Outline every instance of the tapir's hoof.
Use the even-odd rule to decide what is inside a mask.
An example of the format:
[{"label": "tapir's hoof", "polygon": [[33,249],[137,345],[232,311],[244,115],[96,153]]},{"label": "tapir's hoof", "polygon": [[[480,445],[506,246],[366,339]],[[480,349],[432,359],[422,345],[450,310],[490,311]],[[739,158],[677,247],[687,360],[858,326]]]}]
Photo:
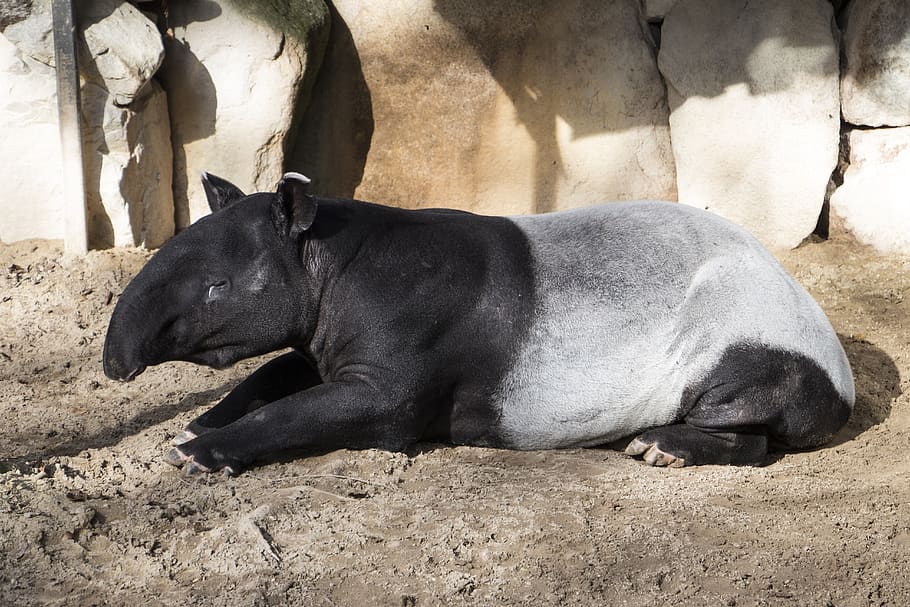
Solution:
[{"label": "tapir's hoof", "polygon": [[172,440],[172,445],[178,446],[190,441],[196,438],[197,436],[195,433],[187,429],[185,429],[176,435]]},{"label": "tapir's hoof", "polygon": [[647,443],[635,437],[625,449],[625,454],[632,456],[641,456],[645,462],[653,466],[678,468],[685,466],[685,459],[673,455],[665,452],[660,449],[653,443]]},{"label": "tapir's hoof", "polygon": [[180,449],[175,447],[175,448],[170,449],[164,457],[165,462],[176,467],[181,467],[190,460],[189,456],[183,453]]},{"label": "tapir's hoof", "polygon": [[193,457],[185,454],[180,449],[175,447],[168,451],[164,458],[165,462],[176,467],[181,467],[183,476],[195,476],[206,473],[211,472],[210,468],[194,461]]}]

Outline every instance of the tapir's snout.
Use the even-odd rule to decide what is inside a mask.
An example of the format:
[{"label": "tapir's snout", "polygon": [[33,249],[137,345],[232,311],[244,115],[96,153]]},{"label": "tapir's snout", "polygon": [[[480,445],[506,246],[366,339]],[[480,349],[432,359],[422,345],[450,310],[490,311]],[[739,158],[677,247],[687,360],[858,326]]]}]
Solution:
[{"label": "tapir's snout", "polygon": [[107,377],[114,380],[127,382],[133,379],[145,370],[147,365],[140,353],[140,341],[135,331],[130,331],[130,323],[124,318],[125,311],[119,302],[112,316],[105,339],[102,358],[104,372]]},{"label": "tapir's snout", "polygon": [[132,380],[146,369],[146,365],[138,361],[135,356],[126,355],[124,350],[113,340],[109,334],[105,341],[103,357],[103,369],[106,376],[111,379],[119,381],[128,382]]}]

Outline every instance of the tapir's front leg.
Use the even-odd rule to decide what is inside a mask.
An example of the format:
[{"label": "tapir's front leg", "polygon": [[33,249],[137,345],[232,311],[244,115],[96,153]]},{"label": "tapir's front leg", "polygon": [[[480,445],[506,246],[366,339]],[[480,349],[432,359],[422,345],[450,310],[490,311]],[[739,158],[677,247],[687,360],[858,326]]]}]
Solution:
[{"label": "tapir's front leg", "polygon": [[234,422],[244,416],[269,403],[310,388],[321,383],[319,375],[304,356],[294,350],[267,362],[237,386],[216,405],[192,421],[174,440],[174,444],[183,444],[201,435]]},{"label": "tapir's front leg", "polygon": [[403,449],[418,438],[418,416],[412,407],[400,404],[367,383],[356,380],[323,384],[270,403],[226,426],[213,430],[171,450],[166,457],[167,462],[182,467],[187,474],[220,470],[236,473],[249,466],[257,459],[290,449],[332,449],[344,447],[362,448],[375,447],[394,450]]}]

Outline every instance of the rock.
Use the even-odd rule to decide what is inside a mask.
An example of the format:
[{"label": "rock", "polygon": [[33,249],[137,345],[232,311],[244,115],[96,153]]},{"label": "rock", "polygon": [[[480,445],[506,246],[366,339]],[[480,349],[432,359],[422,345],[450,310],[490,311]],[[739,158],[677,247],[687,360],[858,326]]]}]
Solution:
[{"label": "rock", "polygon": [[846,23],[843,39],[845,63],[841,85],[843,119],[856,125],[879,126],[883,125],[898,126],[910,125],[910,19],[910,2],[903,0],[855,0],[846,8]]},{"label": "rock", "polygon": [[649,35],[643,32],[638,0],[611,1],[577,0],[561,3],[480,3],[425,0],[366,3],[355,0],[337,0],[331,45],[293,156],[293,166],[314,179],[314,189],[328,195],[358,197],[410,208],[444,206],[486,213],[526,213],[568,208],[614,199],[637,198],[676,198],[675,178],[667,122],[668,110]]},{"label": "rock", "polygon": [[101,78],[104,86],[114,97],[114,103],[121,106],[129,105],[160,66],[164,56],[164,49],[161,36],[153,23],[131,4],[122,0],[94,0],[78,6],[78,25],[82,32],[89,56],[81,58],[84,66],[93,66]]},{"label": "rock", "polygon": [[142,245],[148,248],[160,247],[173,233],[175,228],[173,196],[171,187],[173,163],[166,96],[156,81],[149,81],[141,97],[126,107],[118,105],[115,98],[99,85],[88,83],[82,86],[84,157],[87,205],[89,213],[90,244],[93,248]]},{"label": "rock", "polygon": [[850,165],[844,176],[844,181],[831,198],[831,211],[843,219],[845,224],[861,242],[872,245],[882,252],[910,255],[910,172],[910,127],[851,131],[849,135],[850,149]]},{"label": "rock", "polygon": [[5,0],[0,5],[0,33],[10,25],[21,21],[25,19],[29,16],[32,2],[32,0]]},{"label": "rock", "polygon": [[682,203],[709,209],[747,228],[771,248],[795,247],[815,229],[824,200],[826,187],[837,160],[839,130],[838,51],[833,32],[832,6],[825,0],[768,0],[744,4],[718,0],[678,0],[664,21],[659,62],[669,92],[671,137],[678,175],[679,199]]},{"label": "rock", "polygon": [[161,76],[168,98],[174,148],[174,194],[178,226],[183,227],[209,212],[199,178],[203,170],[226,177],[246,191],[272,190],[281,177],[287,136],[295,116],[295,108],[306,106],[308,93],[321,59],[329,28],[328,11],[322,0],[288,0],[266,3],[225,0],[217,3],[209,0],[170,3],[168,19],[174,35],[166,40],[166,54]]},{"label": "rock", "polygon": [[63,239],[63,210],[59,205],[61,194],[61,158],[57,120],[55,72],[52,68],[21,53],[4,35],[0,34],[0,134],[0,166],[5,194],[0,197],[0,241],[9,242],[31,238]]},{"label": "rock", "polygon": [[3,35],[14,44],[23,57],[27,57],[50,67],[55,67],[55,62],[53,40],[53,26],[50,0],[35,0],[30,7],[30,14],[23,16],[20,11],[17,15],[17,20],[8,25],[3,31]]},{"label": "rock", "polygon": [[[173,232],[172,159],[166,102],[160,88],[150,78],[148,71],[160,53],[139,53],[139,40],[148,48],[156,48],[147,35],[159,36],[145,16],[123,2],[81,3],[80,8],[99,12],[77,15],[77,23],[94,29],[86,38],[91,39],[97,58],[104,58],[100,69],[88,60],[93,52],[82,48],[80,66],[84,82],[82,88],[83,148],[90,245],[94,247],[116,245],[160,246]],[[10,191],[16,194],[0,199],[0,239],[10,241],[28,238],[63,238],[63,218],[61,196],[59,133],[57,123],[56,79],[53,67],[52,25],[49,0],[35,0],[29,17],[6,28],[0,51],[0,114],[0,161]],[[146,67],[126,68],[128,59],[143,57]],[[119,66],[133,76],[122,78],[108,66]],[[118,107],[117,101],[130,100],[130,106]]]}]

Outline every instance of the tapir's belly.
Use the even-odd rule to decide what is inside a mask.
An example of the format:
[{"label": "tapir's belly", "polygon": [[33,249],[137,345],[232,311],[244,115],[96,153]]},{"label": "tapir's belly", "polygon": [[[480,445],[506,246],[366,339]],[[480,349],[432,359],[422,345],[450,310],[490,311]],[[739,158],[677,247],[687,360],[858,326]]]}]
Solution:
[{"label": "tapir's belly", "polygon": [[683,391],[701,365],[679,361],[672,345],[673,341],[667,327],[649,327],[647,332],[627,331],[624,339],[616,340],[617,329],[607,311],[592,307],[585,309],[567,310],[538,318],[528,334],[528,340],[498,390],[499,430],[502,440],[511,447],[523,449],[539,449],[602,444],[650,427],[671,423],[679,414]]}]

